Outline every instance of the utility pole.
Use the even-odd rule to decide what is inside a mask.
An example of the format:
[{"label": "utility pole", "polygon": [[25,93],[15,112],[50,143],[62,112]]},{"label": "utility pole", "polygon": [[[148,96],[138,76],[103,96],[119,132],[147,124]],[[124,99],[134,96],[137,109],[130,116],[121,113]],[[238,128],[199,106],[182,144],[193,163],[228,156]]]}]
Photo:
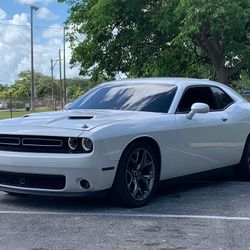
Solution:
[{"label": "utility pole", "polygon": [[51,59],[51,81],[52,95],[52,101],[54,110],[56,110],[56,102],[55,98],[54,83],[54,76],[53,72],[54,68],[53,59]]},{"label": "utility pole", "polygon": [[34,72],[34,68],[33,51],[33,11],[37,11],[38,9],[38,7],[32,5],[30,6],[31,16],[31,110],[34,111],[35,109],[35,89]]},{"label": "utility pole", "polygon": [[66,31],[67,27],[65,26],[64,25],[63,32],[63,55],[64,71],[64,88],[63,86],[64,92],[64,105],[68,104],[67,103],[67,90],[66,75]]},{"label": "utility pole", "polygon": [[63,104],[63,96],[62,81],[62,77],[61,62],[61,49],[59,49],[59,75],[60,79],[59,77],[60,81],[60,100],[62,111],[64,107]]},{"label": "utility pole", "polygon": [[59,63],[59,74],[60,78],[59,87],[59,103],[63,110],[63,103],[62,84],[61,61],[62,61],[61,56],[61,51],[59,48],[59,59],[54,59],[56,60],[51,59],[51,65],[50,67],[51,71],[51,75],[52,93],[52,99],[54,102],[54,110],[58,109],[57,108],[56,103],[57,96],[56,98],[56,91],[54,81],[54,69],[58,61]]}]

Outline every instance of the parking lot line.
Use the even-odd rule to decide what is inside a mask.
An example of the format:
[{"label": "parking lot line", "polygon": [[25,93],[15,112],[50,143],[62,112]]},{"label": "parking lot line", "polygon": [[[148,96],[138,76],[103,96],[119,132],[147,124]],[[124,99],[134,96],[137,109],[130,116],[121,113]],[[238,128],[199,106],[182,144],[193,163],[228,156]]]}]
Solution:
[{"label": "parking lot line", "polygon": [[213,180],[209,181],[210,180],[206,181],[208,180],[201,181],[197,180],[199,181],[193,181],[190,183],[212,183],[227,184],[250,184],[250,182],[248,181],[226,181],[228,180],[223,181],[221,180],[217,181]]},{"label": "parking lot line", "polygon": [[143,218],[156,218],[177,219],[195,219],[216,220],[222,220],[243,221],[250,221],[250,217],[239,217],[229,216],[197,215],[185,215],[179,214],[181,215],[175,214],[150,214],[144,213],[146,214],[140,213],[100,213],[98,212],[94,213],[72,212],[57,212],[35,211],[0,211],[0,215],[2,214],[9,215],[13,214],[14,215],[54,215],[75,216],[91,216],[114,217]]}]

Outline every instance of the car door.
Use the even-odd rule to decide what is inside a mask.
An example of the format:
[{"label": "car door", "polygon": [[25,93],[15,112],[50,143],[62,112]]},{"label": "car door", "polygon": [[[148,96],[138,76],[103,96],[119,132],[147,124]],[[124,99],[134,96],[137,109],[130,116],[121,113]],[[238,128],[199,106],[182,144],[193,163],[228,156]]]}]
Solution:
[{"label": "car door", "polygon": [[[230,107],[232,106],[233,102],[232,98],[219,88],[207,86],[191,86],[186,88],[178,106],[175,115],[177,126],[177,150],[178,154],[176,158],[176,169],[179,175],[190,174],[210,170],[216,168],[227,166],[231,162],[233,157],[232,153],[234,143],[237,144],[234,137],[233,132],[234,126],[230,124]],[[206,103],[210,108],[210,112],[203,114],[195,114],[192,119],[187,119],[186,115],[190,112],[192,104],[197,103],[197,102]],[[219,100],[223,95],[223,99]]]}]

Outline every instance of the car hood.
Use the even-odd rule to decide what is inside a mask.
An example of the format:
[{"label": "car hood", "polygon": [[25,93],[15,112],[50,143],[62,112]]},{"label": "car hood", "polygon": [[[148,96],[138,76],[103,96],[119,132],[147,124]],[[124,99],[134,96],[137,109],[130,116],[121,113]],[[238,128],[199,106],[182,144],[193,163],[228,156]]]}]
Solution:
[{"label": "car hood", "polygon": [[67,111],[49,112],[39,113],[35,113],[24,116],[20,118],[10,119],[0,121],[0,131],[6,132],[10,132],[14,131],[23,134],[25,130],[26,135],[28,130],[31,133],[36,130],[45,130],[49,131],[58,130],[75,130],[75,134],[79,134],[83,131],[88,131],[100,126],[118,121],[125,120],[133,120],[141,118],[153,117],[154,113],[144,112],[130,111],[108,110],[69,110]]}]

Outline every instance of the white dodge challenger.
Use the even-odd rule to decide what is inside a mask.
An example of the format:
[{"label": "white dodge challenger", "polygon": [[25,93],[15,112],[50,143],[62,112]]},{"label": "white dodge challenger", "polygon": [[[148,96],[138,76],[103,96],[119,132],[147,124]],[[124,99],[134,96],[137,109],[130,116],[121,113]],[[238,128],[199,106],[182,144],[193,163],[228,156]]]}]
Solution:
[{"label": "white dodge challenger", "polygon": [[108,190],[113,200],[123,206],[136,207],[145,205],[152,197],[160,181],[178,178],[220,169],[225,167],[234,166],[237,174],[247,179],[250,175],[250,105],[244,98],[228,87],[219,83],[205,80],[178,78],[147,78],[116,81],[98,85],[69,105],[67,110],[60,112],[39,113],[27,115],[21,118],[4,120],[0,121],[0,190],[10,193],[19,193],[57,195],[88,195],[100,191]]}]

